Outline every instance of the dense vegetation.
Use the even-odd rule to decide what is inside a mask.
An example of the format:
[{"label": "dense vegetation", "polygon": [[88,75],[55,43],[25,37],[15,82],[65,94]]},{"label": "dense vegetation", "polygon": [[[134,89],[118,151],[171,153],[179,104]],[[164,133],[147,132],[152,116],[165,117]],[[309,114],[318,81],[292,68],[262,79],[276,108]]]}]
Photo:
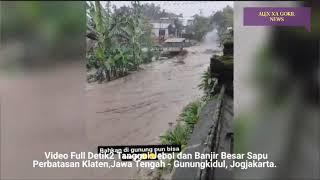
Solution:
[{"label": "dense vegetation", "polygon": [[212,24],[210,24],[210,19],[211,18],[200,15],[197,14],[193,16],[193,23],[190,25],[186,27],[186,32],[189,34],[191,34],[191,38],[199,41],[203,40],[203,39],[207,33],[211,31],[213,28]]},{"label": "dense vegetation", "polygon": [[208,70],[206,71],[205,71],[201,77],[201,81],[198,87],[203,90],[204,94],[203,99],[205,101],[211,98],[215,93],[215,88],[217,84],[217,79],[211,77],[210,71]]},{"label": "dense vegetation", "polygon": [[207,17],[197,14],[193,16],[193,23],[185,28],[188,34],[191,34],[191,38],[192,38],[199,41],[203,40],[206,34],[214,29],[216,29],[221,40],[227,38],[224,33],[227,29],[229,27],[233,27],[233,8],[229,6],[227,6],[224,8],[216,12],[212,15],[208,17]]},{"label": "dense vegetation", "polygon": [[233,8],[229,6],[226,6],[226,7],[219,11],[218,11],[210,18],[210,22],[217,30],[218,35],[220,39],[220,43],[222,44],[226,41],[232,40],[232,39],[226,31],[228,27],[233,27]]},{"label": "dense vegetation", "polygon": [[137,2],[133,2],[131,7],[124,11],[114,8],[112,12],[108,1],[104,9],[99,1],[89,2],[87,7],[88,29],[96,41],[94,48],[89,49],[87,55],[87,69],[96,69],[97,71],[94,77],[95,80],[99,80],[101,81],[105,79],[111,80],[124,75],[126,75],[129,71],[138,70],[140,63],[151,62],[152,52],[151,28],[146,19],[141,12],[141,5]]}]

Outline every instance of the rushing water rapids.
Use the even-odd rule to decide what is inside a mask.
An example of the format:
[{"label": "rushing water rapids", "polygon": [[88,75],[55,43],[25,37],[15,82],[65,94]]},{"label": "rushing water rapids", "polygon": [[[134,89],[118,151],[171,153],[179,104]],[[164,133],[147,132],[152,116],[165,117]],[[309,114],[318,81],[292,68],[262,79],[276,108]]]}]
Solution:
[{"label": "rushing water rapids", "polygon": [[44,168],[33,168],[32,164],[34,160],[41,162],[46,161],[45,152],[58,152],[62,153],[86,151],[96,151],[97,145],[144,144],[158,144],[160,135],[169,128],[169,123],[174,123],[185,105],[202,95],[202,91],[197,87],[200,82],[201,75],[209,65],[210,57],[217,48],[215,41],[206,41],[198,46],[187,48],[188,53],[184,59],[174,58],[155,62],[142,66],[142,70],[131,74],[127,76],[107,83],[97,84],[88,84],[85,93],[83,87],[85,79],[85,73],[80,73],[80,65],[65,66],[54,70],[30,74],[14,78],[0,76],[1,132],[1,152],[6,156],[1,156],[2,164],[1,169],[4,179],[43,179],[43,177],[50,177],[54,179],[65,179],[65,177],[74,177],[74,179],[90,179],[94,178],[105,179],[131,179],[136,178],[142,174],[139,168]]},{"label": "rushing water rapids", "polygon": [[127,76],[107,83],[88,85],[87,90],[90,123],[87,128],[88,135],[92,135],[91,139],[98,143],[111,144],[155,144],[159,142],[159,135],[164,132],[169,128],[169,124],[175,123],[183,107],[192,101],[202,96],[202,92],[198,87],[202,73],[208,68],[212,53],[208,53],[208,50],[214,50],[218,47],[212,43],[204,43],[198,46],[187,48],[189,54],[182,60],[177,57],[165,60],[157,61],[147,65],[142,66],[143,69]]},{"label": "rushing water rapids", "polygon": [[[202,44],[187,48],[188,53],[184,58],[176,57],[165,60],[157,61],[142,66],[142,70],[131,74],[127,76],[110,82],[99,84],[88,84],[87,88],[88,110],[88,120],[86,129],[88,138],[96,144],[103,145],[131,145],[158,144],[160,135],[170,128],[170,124],[175,124],[184,106],[202,96],[202,92],[198,87],[203,73],[208,67],[210,62],[210,58],[215,50],[220,50],[216,42],[216,32],[210,32]],[[123,178],[143,176],[150,173],[138,169],[126,168],[124,171],[123,168],[106,172],[107,177],[119,177]]]}]

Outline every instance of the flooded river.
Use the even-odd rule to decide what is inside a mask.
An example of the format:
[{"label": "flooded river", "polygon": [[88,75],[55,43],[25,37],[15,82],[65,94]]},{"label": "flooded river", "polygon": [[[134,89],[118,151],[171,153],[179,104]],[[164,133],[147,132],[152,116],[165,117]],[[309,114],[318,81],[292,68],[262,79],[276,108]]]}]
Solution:
[{"label": "flooded river", "polygon": [[144,144],[158,144],[160,135],[169,129],[169,123],[175,123],[183,107],[192,101],[200,97],[203,93],[197,87],[200,82],[201,75],[209,65],[209,59],[213,50],[217,49],[216,41],[209,40],[197,46],[187,48],[188,53],[184,59],[173,58],[155,62],[142,66],[142,70],[133,73],[127,76],[107,83],[97,84],[88,84],[84,93],[84,86],[85,73],[80,73],[80,67],[66,66],[55,71],[41,72],[23,76],[13,79],[0,76],[1,134],[1,179],[44,179],[48,177],[55,179],[66,179],[70,177],[77,179],[90,179],[94,178],[115,179],[127,179],[141,177],[141,168],[118,168],[114,169],[98,168],[33,168],[31,163],[35,160],[46,160],[43,152],[65,152],[96,151],[97,145]]},{"label": "flooded river", "polygon": [[197,86],[199,85],[202,73],[208,68],[211,54],[210,50],[217,50],[217,45],[210,41],[212,43],[203,43],[197,46],[187,48],[188,53],[186,57],[182,60],[177,57],[165,60],[158,61],[142,66],[143,70],[134,73],[122,78],[106,83],[100,84],[88,85],[87,90],[89,113],[89,120],[87,129],[89,138],[97,143],[104,144],[155,144],[159,143],[159,135],[165,132],[169,127],[170,122],[174,124],[184,106],[200,97],[202,93]]}]

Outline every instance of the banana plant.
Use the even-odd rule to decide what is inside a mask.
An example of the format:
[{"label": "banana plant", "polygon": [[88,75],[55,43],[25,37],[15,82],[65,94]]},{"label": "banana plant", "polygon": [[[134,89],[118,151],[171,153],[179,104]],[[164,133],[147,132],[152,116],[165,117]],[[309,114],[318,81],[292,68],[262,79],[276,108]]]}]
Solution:
[{"label": "banana plant", "polygon": [[134,2],[129,12],[130,16],[121,14],[111,13],[110,8],[110,4],[108,1],[106,8],[102,7],[99,1],[87,2],[87,13],[88,21],[87,25],[89,30],[94,29],[97,40],[97,45],[90,57],[90,64],[94,58],[98,69],[103,69],[107,79],[110,80],[125,75],[127,72],[138,69],[140,64],[143,63],[142,58],[142,46],[143,36],[145,35],[144,28],[146,26],[140,11],[141,6],[138,2]]}]

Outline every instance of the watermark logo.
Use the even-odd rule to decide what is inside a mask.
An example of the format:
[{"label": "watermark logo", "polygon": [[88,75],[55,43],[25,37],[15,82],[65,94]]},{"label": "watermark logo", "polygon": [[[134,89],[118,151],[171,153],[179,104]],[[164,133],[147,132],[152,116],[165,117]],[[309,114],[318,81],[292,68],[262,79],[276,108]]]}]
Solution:
[{"label": "watermark logo", "polygon": [[311,11],[310,7],[287,7],[283,8],[269,7],[245,7],[244,10],[244,16],[243,25],[246,26],[304,26],[310,33],[311,29]]}]

